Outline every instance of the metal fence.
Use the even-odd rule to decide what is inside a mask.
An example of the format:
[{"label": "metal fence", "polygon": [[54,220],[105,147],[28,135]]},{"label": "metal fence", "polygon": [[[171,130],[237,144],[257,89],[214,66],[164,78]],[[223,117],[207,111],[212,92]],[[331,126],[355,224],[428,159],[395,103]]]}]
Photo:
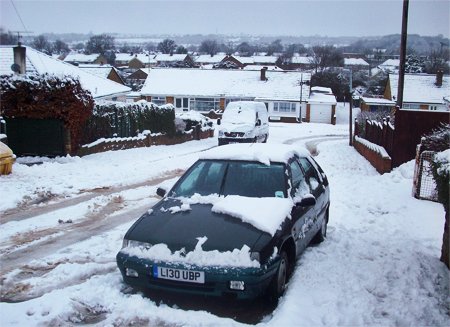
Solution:
[{"label": "metal fence", "polygon": [[414,174],[413,193],[414,197],[419,199],[423,199],[438,202],[438,196],[435,181],[431,169],[432,162],[435,152],[431,151],[425,151],[421,152],[418,150],[417,152],[415,170]]}]

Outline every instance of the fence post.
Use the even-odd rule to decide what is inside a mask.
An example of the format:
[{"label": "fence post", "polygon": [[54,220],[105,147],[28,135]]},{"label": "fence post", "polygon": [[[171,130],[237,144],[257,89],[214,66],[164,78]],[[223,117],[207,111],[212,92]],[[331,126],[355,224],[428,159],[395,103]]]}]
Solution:
[{"label": "fence post", "polygon": [[360,134],[358,122],[357,118],[355,118],[354,121],[354,136],[361,136],[358,134]]}]

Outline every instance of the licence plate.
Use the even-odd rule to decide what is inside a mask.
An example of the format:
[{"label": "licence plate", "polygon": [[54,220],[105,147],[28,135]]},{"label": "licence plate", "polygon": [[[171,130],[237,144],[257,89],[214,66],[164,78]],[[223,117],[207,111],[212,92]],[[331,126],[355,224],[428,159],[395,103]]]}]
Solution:
[{"label": "licence plate", "polygon": [[205,276],[203,271],[199,271],[187,270],[171,268],[157,266],[153,266],[153,278],[173,280],[185,282],[197,283],[204,284],[205,282]]}]

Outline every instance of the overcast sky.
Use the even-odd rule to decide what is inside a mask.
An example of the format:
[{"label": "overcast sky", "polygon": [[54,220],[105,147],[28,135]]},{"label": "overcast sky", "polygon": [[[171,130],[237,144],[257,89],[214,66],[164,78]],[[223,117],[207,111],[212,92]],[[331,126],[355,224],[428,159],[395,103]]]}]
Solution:
[{"label": "overcast sky", "polygon": [[[193,1],[189,0],[179,1],[71,1],[67,0],[45,1],[0,0],[0,25],[5,30],[18,31],[29,30],[35,35],[48,32],[59,33],[77,32],[98,34],[102,33],[173,34],[181,35],[185,34],[280,35],[305,36],[319,35],[324,36],[375,36],[401,33],[402,0],[356,0],[352,1],[330,0],[252,1]],[[409,0],[409,33],[434,36],[440,34],[449,37],[450,31],[450,0]]]}]

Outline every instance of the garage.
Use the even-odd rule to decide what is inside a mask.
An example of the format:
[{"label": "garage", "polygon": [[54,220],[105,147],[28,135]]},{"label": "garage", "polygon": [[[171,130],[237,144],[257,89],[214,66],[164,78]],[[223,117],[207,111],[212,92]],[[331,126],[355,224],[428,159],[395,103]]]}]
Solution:
[{"label": "garage", "polygon": [[307,102],[306,119],[307,122],[318,123],[335,124],[335,110],[337,102],[335,97],[332,92],[330,88],[316,86],[311,88],[310,96]]},{"label": "garage", "polygon": [[332,105],[328,104],[311,104],[310,107],[310,122],[315,123],[325,123],[329,124],[331,123],[332,113]]}]

